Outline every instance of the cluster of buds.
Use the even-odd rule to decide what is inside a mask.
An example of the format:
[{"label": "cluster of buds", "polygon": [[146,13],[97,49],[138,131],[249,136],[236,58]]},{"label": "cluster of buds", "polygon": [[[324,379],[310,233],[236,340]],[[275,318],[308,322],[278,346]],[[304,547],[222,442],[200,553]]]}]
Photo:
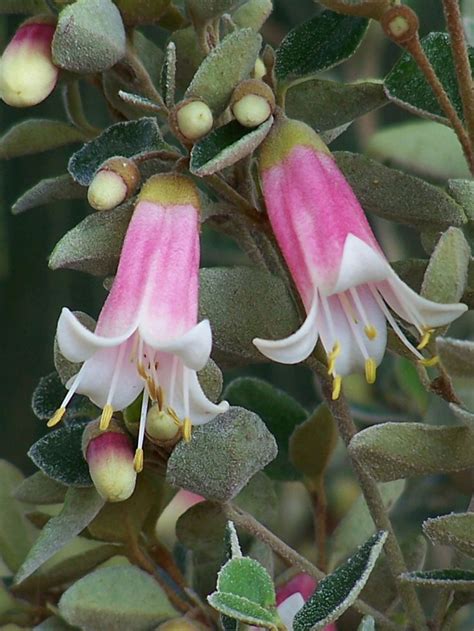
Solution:
[{"label": "cluster of buds", "polygon": [[48,17],[41,18],[37,17],[22,24],[6,48],[0,60],[0,98],[7,104],[17,107],[28,107],[38,104],[47,98],[54,89],[58,79],[59,71],[52,61],[51,45],[55,30],[55,25]]}]

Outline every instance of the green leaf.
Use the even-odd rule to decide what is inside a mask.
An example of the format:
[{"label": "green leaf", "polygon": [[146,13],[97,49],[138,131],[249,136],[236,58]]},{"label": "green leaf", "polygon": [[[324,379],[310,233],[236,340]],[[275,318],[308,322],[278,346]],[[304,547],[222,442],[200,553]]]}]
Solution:
[{"label": "green leaf", "polygon": [[158,22],[165,13],[169,7],[171,0],[113,0],[119,9],[125,24],[135,26],[138,24],[152,24]]},{"label": "green leaf", "polygon": [[33,628],[33,631],[77,631],[77,627],[73,627],[67,624],[63,619],[58,616],[51,616],[38,625]]},{"label": "green leaf", "polygon": [[337,444],[338,432],[332,415],[326,405],[321,405],[302,423],[297,425],[290,436],[289,447],[290,460],[298,471],[302,472],[311,483],[317,486],[327,466]]},{"label": "green leaf", "polygon": [[233,13],[232,18],[235,24],[240,28],[251,28],[256,31],[259,31],[271,13],[273,8],[272,0],[248,0]]},{"label": "green leaf", "polygon": [[215,592],[206,598],[210,605],[222,614],[246,623],[252,625],[263,626],[276,631],[279,618],[276,612],[271,612],[249,599],[232,594],[220,592]]},{"label": "green leaf", "polygon": [[165,56],[160,74],[161,78],[161,93],[167,107],[172,108],[175,103],[176,81],[176,65],[177,61],[176,56],[176,46],[174,42],[170,41],[167,46]]},{"label": "green leaf", "polygon": [[474,571],[470,570],[452,568],[454,569],[445,569],[421,571],[405,573],[400,575],[400,581],[407,582],[422,587],[434,589],[446,589],[464,591],[474,591]]},{"label": "green leaf", "polygon": [[432,254],[424,276],[421,292],[423,297],[438,303],[452,303],[459,302],[464,293],[467,283],[468,269],[471,257],[471,251],[462,231],[454,226],[445,231],[441,236]]},{"label": "green leaf", "polygon": [[312,77],[289,85],[285,98],[285,111],[288,116],[302,121],[319,131],[337,128],[386,104],[387,100],[384,93],[382,83],[370,81],[348,84]]},{"label": "green leaf", "polygon": [[59,67],[74,73],[87,74],[104,71],[115,65],[126,54],[126,36],[120,13],[112,0],[77,0],[73,4],[66,6],[60,13],[52,45],[53,62]]},{"label": "green leaf", "polygon": [[44,179],[39,182],[20,196],[12,207],[13,214],[19,214],[29,209],[63,200],[81,199],[86,197],[86,189],[75,182],[68,173],[57,177]]},{"label": "green leaf", "polygon": [[[57,372],[53,372],[41,378],[33,393],[32,400],[32,409],[35,415],[41,420],[49,420],[60,406],[67,392]],[[65,420],[70,420],[80,416],[86,416],[97,417],[99,413],[98,408],[92,404],[88,398],[82,395],[75,395],[66,410]]]},{"label": "green leaf", "polygon": [[224,367],[253,362],[264,362],[268,361],[251,342],[256,337],[275,339],[284,338],[299,328],[299,321],[296,309],[283,281],[278,277],[258,269],[250,267],[216,268],[201,269],[200,280],[200,318],[206,318],[210,320],[213,332],[213,357],[218,364]]},{"label": "green leaf", "polygon": [[238,83],[248,76],[253,69],[259,52],[262,40],[260,35],[252,29],[239,29],[226,36],[217,47],[213,49],[200,65],[185,94],[185,98],[194,97],[199,98],[206,102],[215,114],[221,113],[227,105],[233,90]]},{"label": "green leaf", "polygon": [[462,206],[469,220],[474,220],[474,181],[463,179],[452,179],[448,181],[447,189],[448,194],[452,196],[454,200]]},{"label": "green leaf", "polygon": [[165,593],[156,580],[148,574],[134,566],[120,566],[99,569],[83,577],[66,590],[59,602],[59,610],[68,623],[87,629],[103,628],[109,631],[146,631],[153,628],[165,619],[174,617],[178,614],[168,601]]},{"label": "green leaf", "polygon": [[241,125],[235,120],[214,130],[194,145],[191,152],[190,171],[200,177],[212,174],[234,164],[254,151],[266,137],[273,123],[273,116],[256,128],[250,129]]},{"label": "green leaf", "polygon": [[469,170],[459,140],[451,128],[432,121],[411,121],[406,123],[394,125],[383,129],[372,135],[367,145],[367,153],[379,160],[387,161],[414,174],[433,179],[444,181],[448,178],[460,178],[469,177]]},{"label": "green leaf", "polygon": [[293,631],[316,631],[323,628],[328,624],[338,619],[343,612],[354,603],[366,582],[382,549],[387,537],[387,532],[380,531],[375,534],[345,563],[333,573],[325,577],[319,584],[315,592],[295,616],[293,627]]},{"label": "green leaf", "polygon": [[227,386],[223,396],[231,405],[240,406],[256,413],[264,422],[275,438],[278,446],[278,454],[275,460],[266,467],[265,472],[272,478],[282,480],[295,480],[301,477],[299,473],[292,465],[289,459],[289,438],[294,428],[307,418],[307,414],[303,407],[289,395],[266,382],[255,378],[244,377],[233,381]]},{"label": "green leaf", "polygon": [[436,342],[437,350],[443,365],[450,375],[454,377],[472,377],[474,369],[474,342],[442,337],[444,338],[438,338]]},{"label": "green leaf", "polygon": [[385,166],[364,156],[345,152],[335,152],[335,157],[339,166],[348,180],[364,209],[382,218],[413,226],[420,229],[428,228],[430,229],[445,230],[452,226],[460,226],[467,221],[462,207],[442,190],[420,179]]},{"label": "green leaf", "polygon": [[19,502],[13,495],[15,488],[23,481],[23,476],[19,470],[11,464],[4,460],[0,460],[0,557],[12,572],[16,572],[24,560],[32,543],[33,538],[31,529],[24,516],[22,508]]},{"label": "green leaf", "polygon": [[279,80],[308,75],[328,69],[346,60],[355,52],[367,30],[368,19],[342,15],[326,10],[290,31],[282,41],[276,55],[275,73]]},{"label": "green leaf", "polygon": [[62,237],[55,247],[49,258],[49,267],[54,270],[61,269],[74,269],[100,276],[109,276],[114,274],[117,267],[122,245],[133,211],[133,200],[109,211],[97,212],[88,216]]},{"label": "green leaf", "polygon": [[253,559],[247,557],[231,558],[220,570],[217,581],[217,591],[231,594],[246,598],[256,603],[265,608],[269,608],[275,606],[276,602],[276,597],[272,579],[263,566]]},{"label": "green leaf", "polygon": [[196,32],[192,26],[175,31],[171,36],[171,40],[176,46],[176,54],[177,58],[176,71],[176,87],[178,94],[184,92],[191,80],[199,65],[205,56],[197,40]]},{"label": "green leaf", "polygon": [[171,485],[181,487],[215,501],[228,501],[237,495],[255,473],[264,468],[276,455],[277,449],[275,440],[259,417],[254,413],[239,407],[234,407],[227,412],[216,416],[211,422],[194,427],[192,440],[187,443],[183,441],[177,444],[168,461],[167,472],[167,480]]},{"label": "green leaf", "polygon": [[206,22],[212,18],[219,17],[228,12],[238,3],[238,0],[186,0],[186,6],[188,14],[199,23]]},{"label": "green leaf", "polygon": [[423,530],[425,534],[432,542],[436,544],[453,546],[458,550],[474,558],[474,512],[467,513],[454,513],[426,520],[423,524]]},{"label": "green leaf", "polygon": [[144,155],[151,152],[166,150],[170,148],[164,141],[155,118],[145,117],[138,120],[117,123],[109,127],[96,138],[83,146],[82,148],[72,155],[68,165],[69,172],[76,181],[84,186],[88,186],[93,176],[102,163],[110,157],[121,156],[132,158]]},{"label": "green leaf", "polygon": [[452,411],[456,417],[470,429],[474,431],[474,413],[470,412],[459,406],[453,403],[450,403],[449,406]]},{"label": "green leaf", "polygon": [[47,12],[47,6],[45,0],[0,0],[0,14],[24,14],[43,13]]},{"label": "green leaf", "polygon": [[51,478],[67,486],[87,487],[92,484],[87,463],[82,455],[82,436],[85,426],[90,422],[90,418],[82,419],[77,418],[69,425],[63,425],[58,429],[49,432],[31,446],[28,455],[38,468]]},{"label": "green leaf", "polygon": [[[356,547],[360,545],[375,532],[376,528],[366,503],[363,496],[360,494],[348,512],[340,522],[331,536],[329,557],[330,561],[329,566],[331,570],[348,557]],[[401,480],[378,485],[379,490],[384,506],[388,513],[402,494],[405,487],[405,481]]]},{"label": "green leaf", "polygon": [[22,481],[20,485],[15,489],[14,496],[18,501],[34,504],[50,504],[61,503],[64,501],[67,490],[67,487],[48,477],[41,471],[39,471]]},{"label": "green leaf", "polygon": [[221,396],[223,384],[223,376],[221,371],[217,364],[211,359],[209,359],[205,366],[197,373],[199,382],[207,398],[216,403]]},{"label": "green leaf", "polygon": [[396,480],[408,477],[443,472],[457,471],[474,466],[474,435],[467,427],[431,426],[420,423],[385,423],[362,430],[352,440],[349,447],[350,452],[362,463],[366,471],[376,479],[380,481]]},{"label": "green leaf", "polygon": [[[390,100],[420,116],[433,119],[443,123],[448,124],[446,117],[439,105],[437,99],[419,67],[410,54],[405,52],[387,76],[384,83],[387,96]],[[440,80],[460,118],[463,119],[463,109],[457,85],[456,74],[453,62],[449,37],[447,33],[432,32],[421,40],[422,47],[433,67],[436,74]],[[474,59],[474,53],[471,47],[469,53],[471,65]]]},{"label": "green leaf", "polygon": [[27,557],[15,576],[16,583],[21,583],[59,550],[69,541],[83,530],[95,516],[103,505],[104,501],[93,488],[84,489],[70,488],[67,493],[64,505],[59,515],[50,519],[44,527],[37,540],[29,552]]},{"label": "green leaf", "polygon": [[119,89],[118,91],[118,95],[123,102],[137,108],[149,113],[161,113],[163,110],[163,108],[150,99],[146,97],[139,95],[127,92],[123,90]]},{"label": "green leaf", "polygon": [[88,138],[81,131],[66,122],[36,118],[22,121],[11,128],[0,139],[0,159],[9,159],[42,152],[58,148],[72,143],[83,142]]}]

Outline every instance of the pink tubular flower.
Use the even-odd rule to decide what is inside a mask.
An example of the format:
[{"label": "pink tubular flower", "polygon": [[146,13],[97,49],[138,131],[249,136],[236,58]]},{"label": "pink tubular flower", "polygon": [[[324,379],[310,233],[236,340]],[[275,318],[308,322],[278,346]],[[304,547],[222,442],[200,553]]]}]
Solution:
[{"label": "pink tubular flower", "polygon": [[[339,397],[342,377],[365,368],[367,382],[373,383],[386,346],[386,321],[404,344],[424,365],[432,365],[437,359],[423,357],[420,351],[425,347],[434,328],[448,324],[467,309],[463,304],[438,304],[421,297],[397,277],[380,248],[359,203],[326,146],[311,128],[301,122],[281,119],[263,143],[259,163],[264,195],[271,225],[305,307],[307,318],[299,330],[287,338],[275,341],[255,339],[254,343],[263,354],[274,361],[290,364],[301,362],[313,351],[319,336],[328,357],[328,372],[333,378],[333,399]],[[418,331],[421,341],[415,349],[397,324],[393,311]]]},{"label": "pink tubular flower", "polygon": [[149,398],[153,400],[182,426],[184,438],[189,438],[192,424],[204,424],[229,407],[225,401],[216,406],[205,397],[196,374],[208,361],[212,343],[209,321],[204,320],[197,324],[198,310],[199,236],[199,198],[193,183],[183,175],[162,174],[153,176],[143,186],[125,238],[114,283],[102,310],[94,333],[85,328],[68,309],[64,308],[58,321],[57,338],[60,350],[72,362],[84,362],[78,374],[68,382],[69,391],[61,406],[49,423],[50,427],[59,422],[69,401],[75,392],[85,394],[102,409],[101,429],[106,429],[114,410],[121,410],[130,405],[143,390],[143,395],[135,467],[140,471],[143,465],[143,443]]},{"label": "pink tubular flower", "polygon": [[46,99],[53,90],[57,82],[59,71],[52,61],[51,45],[55,30],[55,25],[45,21],[35,22],[29,21],[19,28],[5,50],[0,60],[0,98],[11,106],[24,107],[36,105]]}]

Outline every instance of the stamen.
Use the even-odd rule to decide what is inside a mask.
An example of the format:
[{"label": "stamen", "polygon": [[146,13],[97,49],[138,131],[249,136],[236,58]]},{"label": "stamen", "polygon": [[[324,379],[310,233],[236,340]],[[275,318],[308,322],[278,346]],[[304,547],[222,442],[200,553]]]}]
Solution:
[{"label": "stamen", "polygon": [[338,375],[336,375],[335,377],[334,375],[332,394],[332,400],[337,400],[339,397],[341,392],[342,382],[342,377]]},{"label": "stamen", "polygon": [[141,448],[137,448],[135,453],[134,460],[134,468],[137,473],[140,473],[143,469],[143,464],[144,456],[143,449]]},{"label": "stamen", "polygon": [[429,343],[432,335],[436,329],[432,328],[426,328],[425,327],[424,332],[419,344],[417,345],[417,349],[420,350],[424,349]]},{"label": "stamen", "polygon": [[59,423],[63,417],[66,411],[66,407],[59,407],[55,412],[54,414],[47,423],[47,427],[53,427]]},{"label": "stamen", "polygon": [[377,366],[375,360],[372,358],[370,358],[365,361],[365,372],[366,380],[368,384],[372,384],[375,383],[376,379],[376,374]]},{"label": "stamen", "polygon": [[143,394],[140,414],[139,427],[137,446],[137,450],[142,449],[144,440],[146,425],[146,421],[148,409],[149,395],[147,388],[145,387]]},{"label": "stamen", "polygon": [[164,395],[163,390],[161,386],[156,387],[156,392],[157,398],[156,398],[159,410],[163,410],[164,402]]},{"label": "stamen", "polygon": [[[418,331],[421,336],[424,336],[425,327],[422,326],[422,319],[418,311],[414,305],[408,301],[404,299],[400,293],[396,283],[392,283],[388,281],[389,286],[395,295],[400,304],[405,310],[411,318],[411,322],[415,327]],[[401,318],[406,319],[402,315]]]},{"label": "stamen", "polygon": [[192,423],[189,417],[185,417],[182,424],[182,430],[183,440],[188,443],[191,439],[192,427]]},{"label": "stamen", "polygon": [[349,309],[350,305],[348,297],[343,293],[337,294],[345,316],[354,337],[361,353],[365,360],[369,359],[368,351],[366,347],[362,336],[359,330],[351,317]]},{"label": "stamen", "polygon": [[169,407],[167,407],[166,411],[171,417],[175,423],[176,425],[181,426],[181,422],[177,414],[173,408]]},{"label": "stamen", "polygon": [[100,420],[99,427],[100,430],[103,431],[107,430],[108,427],[114,411],[112,406],[109,402],[103,408]]},{"label": "stamen", "polygon": [[377,329],[370,322],[365,308],[361,300],[356,288],[353,287],[349,289],[351,296],[353,299],[356,307],[364,323],[364,331],[369,340],[374,340],[377,336]]},{"label": "stamen", "polygon": [[341,352],[341,347],[340,343],[337,339],[331,351],[327,356],[328,366],[328,374],[331,375],[334,373],[335,366],[335,362],[337,358]]},{"label": "stamen", "polygon": [[440,356],[436,355],[430,358],[424,358],[420,360],[419,359],[420,364],[426,367],[432,367],[438,364],[439,362],[439,357]]},{"label": "stamen", "polygon": [[378,334],[376,327],[372,325],[367,325],[364,327],[364,331],[369,340],[375,340]]}]

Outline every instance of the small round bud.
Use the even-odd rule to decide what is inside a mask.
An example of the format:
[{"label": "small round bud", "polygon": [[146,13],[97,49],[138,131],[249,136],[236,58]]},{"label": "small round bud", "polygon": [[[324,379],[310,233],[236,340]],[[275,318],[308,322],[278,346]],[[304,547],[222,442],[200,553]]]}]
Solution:
[{"label": "small round bud", "polygon": [[266,67],[264,63],[260,57],[258,57],[255,63],[253,74],[253,75],[255,79],[260,80],[266,75],[267,71]]},{"label": "small round bud", "polygon": [[234,91],[231,100],[231,109],[237,121],[242,125],[246,127],[255,127],[259,125],[269,118],[275,108],[275,97],[270,87],[264,82],[254,79],[241,82]]},{"label": "small round bud", "polygon": [[320,3],[324,6],[336,12],[347,15],[352,15],[380,20],[385,11],[392,5],[392,0],[320,0]]},{"label": "small round bud", "polygon": [[198,100],[191,100],[178,105],[175,113],[177,129],[185,139],[193,141],[205,136],[212,129],[213,123],[213,117],[212,112],[208,105],[202,101]]},{"label": "small round bud", "polygon": [[92,423],[87,428],[83,437],[83,452],[89,467],[89,471],[95,487],[100,496],[108,502],[119,502],[128,499],[134,491],[136,482],[136,472],[133,465],[134,457],[134,449],[130,438],[121,428],[116,421],[112,420],[110,427],[113,429],[101,432],[97,421]]},{"label": "small round bud", "polygon": [[21,26],[5,49],[0,61],[0,98],[9,105],[17,107],[27,107],[35,105],[46,99],[53,90],[57,82],[59,71],[52,61],[51,44],[56,26],[48,22],[33,22],[29,21]]},{"label": "small round bud", "polygon": [[387,36],[393,41],[399,44],[403,44],[407,43],[417,35],[419,27],[419,22],[417,14],[410,8],[404,5],[396,6],[385,12],[381,20],[382,27]]},{"label": "small round bud", "polygon": [[180,430],[179,421],[166,411],[159,409],[158,405],[154,404],[148,411],[146,421],[146,433],[150,439],[160,441],[168,441],[174,439],[178,434]]},{"label": "small round bud", "polygon": [[116,207],[132,195],[136,190],[140,182],[140,173],[135,163],[128,158],[122,157],[115,157],[108,160],[101,165],[93,177],[88,189],[88,200],[90,205],[97,210],[108,210]]}]

